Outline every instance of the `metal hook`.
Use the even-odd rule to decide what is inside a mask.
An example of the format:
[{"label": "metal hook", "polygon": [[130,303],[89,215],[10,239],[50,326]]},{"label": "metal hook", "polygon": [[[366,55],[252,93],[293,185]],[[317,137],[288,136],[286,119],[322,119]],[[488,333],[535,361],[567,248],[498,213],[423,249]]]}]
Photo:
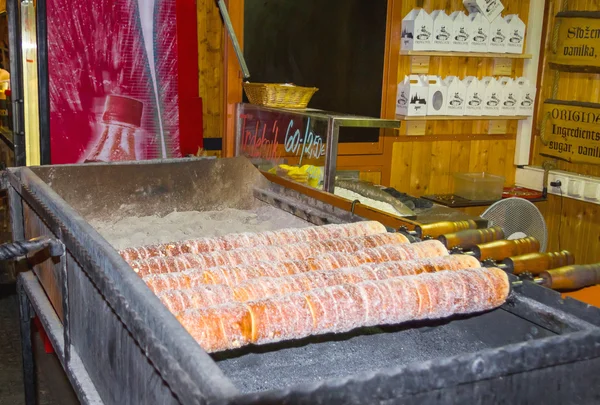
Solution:
[{"label": "metal hook", "polygon": [[356,199],[357,200],[352,201],[351,207],[351,211],[352,215],[354,215],[355,207],[357,203],[360,203],[360,200]]}]

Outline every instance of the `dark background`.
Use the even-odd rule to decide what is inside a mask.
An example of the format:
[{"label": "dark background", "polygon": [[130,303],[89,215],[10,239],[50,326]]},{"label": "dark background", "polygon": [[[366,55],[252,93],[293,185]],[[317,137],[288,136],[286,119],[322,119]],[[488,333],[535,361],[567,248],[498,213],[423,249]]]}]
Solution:
[{"label": "dark background", "polygon": [[[251,75],[250,82],[285,83],[318,88],[308,107],[343,113],[380,117],[384,58],[387,2],[383,0],[246,0],[244,23],[244,53]],[[343,142],[377,142],[379,129],[368,129],[342,128],[339,139]]]}]

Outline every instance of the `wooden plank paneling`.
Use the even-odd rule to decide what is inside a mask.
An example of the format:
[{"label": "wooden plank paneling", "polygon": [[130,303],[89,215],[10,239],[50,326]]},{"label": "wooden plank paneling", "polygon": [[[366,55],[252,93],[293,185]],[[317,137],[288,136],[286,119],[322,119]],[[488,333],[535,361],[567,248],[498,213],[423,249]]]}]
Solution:
[{"label": "wooden plank paneling", "polygon": [[[431,142],[413,142],[413,152],[410,167],[411,171],[410,178],[410,186],[408,192],[409,194],[418,196],[426,194],[429,194],[430,180],[432,162],[431,155],[433,143]],[[403,192],[407,190],[399,190]]]},{"label": "wooden plank paneling", "polygon": [[[600,262],[600,206],[568,198],[551,195],[542,210],[548,226],[550,250],[567,249],[575,255],[576,263],[587,263]],[[540,90],[541,94],[540,100],[552,98],[600,103],[600,74],[572,73],[560,72],[556,81],[557,76],[555,71],[547,67],[547,60],[552,52],[552,35],[554,24],[554,16],[560,9],[561,0],[550,0],[549,8],[550,12],[547,29],[548,34],[545,43],[544,68]],[[580,164],[558,161],[558,169],[587,175],[600,176],[600,165]],[[539,131],[543,117],[539,112],[534,141],[532,164],[539,165],[548,159],[538,154],[541,144]],[[596,11],[600,10],[600,2],[587,0],[570,0],[568,4],[568,10],[587,10]],[[596,288],[595,292],[600,296],[600,288]]]},{"label": "wooden plank paneling", "polygon": [[504,174],[505,172],[505,185],[511,185],[515,184],[515,179],[516,171],[514,165],[514,160],[516,144],[515,142],[506,142],[506,152],[505,169]]},{"label": "wooden plank paneling", "polygon": [[506,141],[498,140],[490,140],[489,143],[489,154],[491,158],[488,157],[488,165],[487,169],[488,173],[495,175],[501,176],[505,176],[507,167],[506,163],[507,159],[512,160],[513,155],[507,156],[507,150],[508,146]]},{"label": "wooden plank paneling", "polygon": [[505,184],[514,184],[514,171],[512,160],[515,145],[514,140],[492,140],[413,142],[398,142],[394,144],[392,164],[393,169],[390,184],[397,189],[410,192],[416,195],[446,193],[453,192],[453,173],[472,172],[484,172],[505,177]]},{"label": "wooden plank paneling", "polygon": [[[515,148],[515,135],[517,131],[517,121],[506,123],[506,132],[498,136],[488,135],[489,121],[475,121],[453,120],[451,121],[427,121],[424,138],[402,136],[394,138],[385,143],[384,156],[391,156],[389,184],[402,191],[417,195],[440,193],[449,193],[453,191],[453,177],[451,173],[484,171],[505,177],[505,185],[514,185],[515,169],[513,164]],[[495,59],[491,58],[457,56],[458,57],[430,57],[429,74],[444,76],[455,75],[461,77],[472,75],[482,78],[493,73]],[[389,4],[394,7],[395,13],[388,15],[394,17],[392,31],[399,33],[401,29],[401,19],[413,8],[422,7],[429,12],[438,9],[445,9],[448,14],[456,10],[465,10],[461,0],[389,0]],[[385,79],[387,88],[391,87],[391,81],[396,79],[395,85],[411,72],[410,56],[400,55],[396,75],[388,74]],[[502,2],[506,8],[505,14],[516,13],[526,22],[528,18],[529,1],[507,0]],[[514,76],[521,75],[523,68],[523,59],[512,60],[511,70]],[[397,43],[389,45],[388,50],[397,49]],[[383,182],[387,180],[386,172],[384,168]],[[399,42],[399,34],[394,39]]]},{"label": "wooden plank paneling", "polygon": [[[600,206],[573,199],[550,195],[546,203],[538,204],[546,220],[549,237],[549,250],[567,249],[575,255],[576,264],[600,263]],[[548,4],[549,16],[547,24],[547,36],[545,40],[544,67],[540,89],[540,101],[551,98],[600,103],[600,74],[571,73],[563,72],[558,73],[548,68],[547,59],[552,51],[552,35],[554,24],[554,16],[560,9],[562,3],[568,4],[568,10],[585,10],[596,11],[600,10],[600,2],[596,0],[571,0],[567,3],[560,0],[550,0]],[[558,161],[558,169],[587,175],[600,176],[600,165],[580,164]],[[600,307],[600,285],[565,294]],[[543,117],[541,113],[537,113],[537,127],[534,132],[532,159],[532,164],[540,165],[548,158],[538,155],[541,143],[539,133]],[[537,107],[540,112],[541,103]]]},{"label": "wooden plank paneling", "polygon": [[484,140],[478,140],[472,142],[470,155],[469,162],[469,170],[473,172],[486,172],[488,169],[489,149],[490,141]]},{"label": "wooden plank paneling", "polygon": [[[227,34],[224,46],[224,63],[225,77],[223,104],[224,121],[223,137],[223,154],[226,158],[234,156],[235,150],[235,127],[236,117],[235,112],[236,104],[242,102],[243,96],[242,80],[243,76],[232,43]],[[240,46],[243,50],[244,40],[244,0],[226,0],[233,29],[237,37]]]},{"label": "wooden plank paneling", "polygon": [[410,177],[412,162],[413,142],[397,142],[393,144],[393,150],[391,166],[392,167],[390,183],[391,186],[399,190],[409,190],[410,186]]},{"label": "wooden plank paneling", "polygon": [[561,196],[550,195],[543,211],[549,230],[549,237],[548,250],[566,249],[574,253],[577,263],[585,263],[600,262],[600,227],[600,206],[563,197],[561,210]]},{"label": "wooden plank paneling", "polygon": [[[395,110],[397,86],[399,82],[398,75],[398,65],[406,63],[407,58],[399,57],[400,47],[400,32],[399,28],[403,17],[401,1],[395,0],[387,0],[388,6],[386,22],[386,37],[384,61],[384,69],[382,89],[382,94],[381,117],[391,119],[395,118]],[[398,137],[399,132],[391,129],[387,129],[382,131],[383,154],[382,158],[385,163],[382,172],[382,184],[390,185],[392,176],[395,176],[393,162],[395,161],[394,154],[396,149],[394,145],[395,141]]]},{"label": "wooden plank paneling", "polygon": [[451,145],[451,141],[439,141],[432,143],[431,156],[431,169],[429,187],[429,192],[435,194],[442,190],[442,192],[448,189],[449,185],[451,155],[447,152]]},{"label": "wooden plank paneling", "polygon": [[224,115],[223,110],[223,90],[224,70],[223,59],[224,55],[223,42],[223,26],[217,5],[214,0],[197,0],[198,42],[199,90],[199,94],[203,102],[203,133],[205,138],[221,138],[223,134]]},{"label": "wooden plank paneling", "polygon": [[369,172],[365,171],[361,171],[359,174],[359,179],[365,181],[371,182],[374,184],[380,184],[381,180],[381,172],[379,171],[375,171]]},{"label": "wooden plank paneling", "polygon": [[450,176],[449,185],[447,191],[450,192],[454,190],[454,178],[453,173],[468,172],[469,170],[469,157],[471,153],[471,146],[472,142],[468,141],[453,141],[451,144],[450,155],[451,157],[449,170]]}]

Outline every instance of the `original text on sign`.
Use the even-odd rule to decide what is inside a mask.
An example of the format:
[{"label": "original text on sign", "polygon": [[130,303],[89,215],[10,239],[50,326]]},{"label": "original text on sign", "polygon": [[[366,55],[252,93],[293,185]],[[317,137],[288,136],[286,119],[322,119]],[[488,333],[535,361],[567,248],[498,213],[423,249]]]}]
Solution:
[{"label": "original text on sign", "polygon": [[544,103],[544,115],[547,119],[543,136],[547,143],[541,147],[541,154],[554,157],[571,162],[600,164],[600,104],[570,102],[549,100]]},{"label": "original text on sign", "polygon": [[571,70],[586,70],[595,71],[596,69],[600,70],[600,13],[596,12],[566,12],[557,14],[558,32],[558,40],[556,49],[556,53],[550,56],[550,63],[572,68]]}]

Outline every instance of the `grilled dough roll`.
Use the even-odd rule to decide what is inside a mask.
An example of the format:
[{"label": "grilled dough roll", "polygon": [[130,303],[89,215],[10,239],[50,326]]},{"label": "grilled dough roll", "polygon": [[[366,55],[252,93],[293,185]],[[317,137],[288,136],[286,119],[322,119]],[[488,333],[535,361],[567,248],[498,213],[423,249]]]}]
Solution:
[{"label": "grilled dough roll", "polygon": [[190,269],[182,272],[149,274],[142,278],[154,293],[169,289],[187,289],[199,286],[203,284],[223,284],[234,286],[248,280],[260,277],[278,277],[318,270],[330,270],[348,267],[355,267],[365,263],[376,263],[394,261],[403,261],[415,259],[448,255],[447,250],[439,241],[432,240],[411,244],[401,244],[385,245],[350,253],[326,253],[304,260],[287,260],[276,262],[262,262],[229,266],[220,266],[205,270]]},{"label": "grilled dough roll", "polygon": [[387,229],[381,223],[374,221],[366,221],[347,224],[340,224],[300,228],[285,229],[274,231],[268,231],[257,233],[243,233],[233,234],[217,237],[210,237],[131,248],[124,249],[119,252],[124,259],[129,262],[153,257],[174,256],[185,254],[198,254],[223,250],[231,250],[261,246],[289,244],[322,240],[345,238],[385,233]]},{"label": "grilled dough roll", "polygon": [[209,308],[188,310],[177,315],[181,323],[206,351],[212,352],[236,348],[249,343],[263,344],[327,333],[341,333],[360,327],[384,324],[395,324],[413,320],[441,318],[456,314],[474,313],[491,309],[503,304],[510,291],[507,273],[497,268],[454,270],[351,284],[338,285],[285,296]]},{"label": "grilled dough roll", "polygon": [[187,254],[169,257],[156,257],[132,262],[131,266],[138,275],[143,276],[156,273],[178,272],[192,268],[205,269],[218,266],[230,265],[251,264],[263,261],[280,261],[288,259],[297,260],[304,260],[316,255],[328,252],[356,252],[366,248],[370,248],[389,244],[408,243],[407,238],[400,233],[384,233],[351,238],[309,242],[278,246],[262,246],[257,248],[210,252],[197,255]]}]

